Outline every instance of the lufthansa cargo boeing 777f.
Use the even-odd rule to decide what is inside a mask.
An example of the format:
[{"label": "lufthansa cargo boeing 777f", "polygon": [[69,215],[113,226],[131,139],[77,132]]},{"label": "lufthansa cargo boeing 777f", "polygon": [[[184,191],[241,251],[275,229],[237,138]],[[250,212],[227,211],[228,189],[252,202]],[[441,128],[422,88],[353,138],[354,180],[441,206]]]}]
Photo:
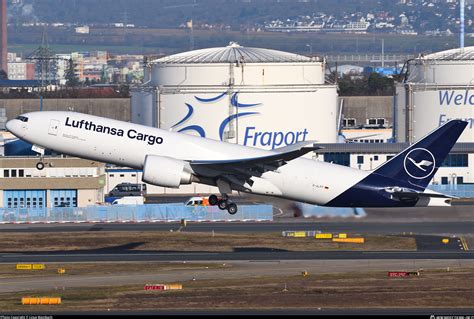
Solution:
[{"label": "lufthansa cargo boeing 777f", "polygon": [[[21,115],[7,123],[7,129],[18,137],[32,144],[34,150],[43,155],[46,148],[60,153],[143,170],[143,181],[158,186],[177,188],[182,184],[199,183],[217,186],[222,196],[211,195],[208,202],[235,215],[238,206],[227,197],[233,190],[284,198],[319,205],[338,207],[387,207],[442,206],[450,205],[451,197],[427,190],[426,187],[468,123],[460,120],[451,120],[400,153],[373,171],[365,171],[300,157],[319,148],[307,142],[292,145],[270,151],[208,139],[120,121],[73,112],[34,112]],[[44,166],[41,160],[36,167],[41,170]]]}]

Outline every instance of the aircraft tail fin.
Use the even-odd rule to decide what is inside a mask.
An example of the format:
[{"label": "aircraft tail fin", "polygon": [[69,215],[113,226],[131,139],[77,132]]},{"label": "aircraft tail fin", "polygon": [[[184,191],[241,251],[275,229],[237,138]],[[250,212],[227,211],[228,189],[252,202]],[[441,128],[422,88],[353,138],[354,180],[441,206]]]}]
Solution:
[{"label": "aircraft tail fin", "polygon": [[429,134],[392,158],[374,171],[373,173],[399,180],[404,181],[412,185],[416,188],[424,190],[431,180],[464,130],[468,123],[461,120],[451,120]]}]

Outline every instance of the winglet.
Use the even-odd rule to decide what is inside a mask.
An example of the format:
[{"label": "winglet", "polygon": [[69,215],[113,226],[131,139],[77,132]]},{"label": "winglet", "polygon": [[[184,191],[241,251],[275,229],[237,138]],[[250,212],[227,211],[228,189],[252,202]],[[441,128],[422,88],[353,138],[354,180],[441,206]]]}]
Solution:
[{"label": "winglet", "polygon": [[312,150],[316,150],[321,149],[324,147],[316,146],[315,147],[316,140],[311,140],[309,141],[304,141],[278,148],[274,148],[276,149],[272,150],[281,153],[286,153],[300,150],[305,149],[310,149],[308,152]]}]

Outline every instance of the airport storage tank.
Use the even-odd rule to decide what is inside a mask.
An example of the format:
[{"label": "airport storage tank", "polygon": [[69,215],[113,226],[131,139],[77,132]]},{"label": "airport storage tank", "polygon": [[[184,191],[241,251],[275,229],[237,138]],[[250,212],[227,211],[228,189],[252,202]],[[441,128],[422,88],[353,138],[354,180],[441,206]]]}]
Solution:
[{"label": "airport storage tank", "polygon": [[397,142],[413,142],[419,139],[434,129],[451,119],[465,119],[469,124],[457,142],[474,142],[474,47],[466,47],[464,48],[454,49],[431,54],[425,56],[421,55],[417,58],[407,61],[407,71],[405,81],[397,86],[396,90],[395,117],[395,133]]},{"label": "airport storage tank", "polygon": [[331,143],[337,141],[337,86],[325,83],[325,60],[312,58],[290,53],[268,49],[244,47],[232,42],[228,46],[190,51],[169,56],[151,61],[146,68],[144,83],[131,90],[132,102],[132,122],[229,142],[268,149],[276,148],[303,141],[316,140],[322,143]]}]

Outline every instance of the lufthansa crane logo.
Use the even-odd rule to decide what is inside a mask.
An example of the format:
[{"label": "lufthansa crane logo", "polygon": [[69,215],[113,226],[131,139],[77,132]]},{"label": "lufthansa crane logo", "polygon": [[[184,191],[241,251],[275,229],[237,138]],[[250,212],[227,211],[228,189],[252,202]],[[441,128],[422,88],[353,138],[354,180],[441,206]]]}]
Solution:
[{"label": "lufthansa crane logo", "polygon": [[422,148],[415,148],[409,152],[405,157],[404,162],[404,168],[407,174],[413,178],[418,179],[423,179],[429,177],[433,172],[435,168],[435,159],[432,153],[426,149]]}]

